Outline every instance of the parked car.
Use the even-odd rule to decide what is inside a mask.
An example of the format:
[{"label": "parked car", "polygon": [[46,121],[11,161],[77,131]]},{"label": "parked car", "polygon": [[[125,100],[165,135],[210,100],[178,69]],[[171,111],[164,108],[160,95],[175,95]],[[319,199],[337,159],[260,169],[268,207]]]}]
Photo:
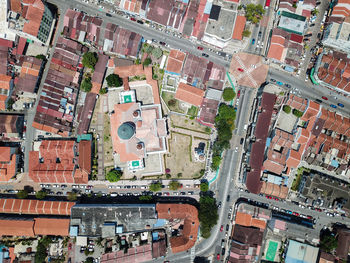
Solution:
[{"label": "parked car", "polygon": [[245,71],[241,68],[236,69],[241,72],[243,72]]},{"label": "parked car", "polygon": [[224,227],[222,226],[224,225],[221,225],[220,230],[220,232],[222,232]]},{"label": "parked car", "polygon": [[197,49],[199,50],[203,50],[203,47],[198,46]]},{"label": "parked car", "polygon": [[204,53],[202,53],[202,56],[207,57],[209,57],[209,55]]},{"label": "parked car", "polygon": [[132,17],[129,19],[132,21],[136,21],[136,19]]},{"label": "parked car", "polygon": [[251,42],[252,45],[256,44],[255,43],[255,39],[253,38]]},{"label": "parked car", "polygon": [[327,100],[329,99],[325,96],[322,96],[322,99]]},{"label": "parked car", "polygon": [[330,107],[335,108],[337,108],[337,106],[333,104],[330,104]]},{"label": "parked car", "polygon": [[276,81],[276,84],[280,86],[283,86],[283,83],[279,81]]},{"label": "parked car", "polygon": [[338,106],[343,108],[345,106],[341,103],[338,103]]}]

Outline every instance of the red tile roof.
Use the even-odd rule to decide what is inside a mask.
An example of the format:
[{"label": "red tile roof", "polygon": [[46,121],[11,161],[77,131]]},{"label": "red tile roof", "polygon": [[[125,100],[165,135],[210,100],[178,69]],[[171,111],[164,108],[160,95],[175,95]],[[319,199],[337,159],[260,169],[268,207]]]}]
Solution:
[{"label": "red tile roof", "polygon": [[38,200],[20,199],[0,199],[0,213],[31,214],[35,215],[39,214],[52,215],[63,215],[67,216],[71,214],[71,207],[75,205],[75,202],[57,201],[42,201]]},{"label": "red tile roof", "polygon": [[249,227],[251,226],[256,227],[261,229],[265,229],[266,227],[266,221],[255,218],[252,218],[252,216],[250,214],[239,212],[236,213],[235,224],[244,226]]},{"label": "red tile roof", "polygon": [[184,61],[186,56],[185,53],[175,49],[172,49],[168,57],[167,65],[166,70],[169,72],[177,73],[180,74],[183,66]]},{"label": "red tile roof", "polygon": [[242,40],[243,38],[243,32],[245,27],[246,21],[246,17],[244,16],[238,15],[235,22],[234,30],[232,38],[238,40]]},{"label": "red tile roof", "polygon": [[200,106],[203,99],[205,93],[204,90],[202,90],[193,86],[181,82],[178,86],[175,97],[177,99],[196,106],[198,107]]},{"label": "red tile roof", "polygon": [[33,151],[29,152],[30,165],[29,166],[29,175],[32,180],[36,182],[59,183],[74,183],[76,179],[76,174],[79,179],[79,183],[88,183],[88,173],[80,168],[75,169],[75,164],[77,161],[74,152],[74,148],[75,142],[71,140],[43,140],[38,151]]},{"label": "red tile roof", "polygon": [[35,235],[43,235],[64,236],[68,236],[69,234],[69,229],[70,219],[63,219],[43,218],[35,218],[34,223],[34,231]]},{"label": "red tile roof", "polygon": [[11,9],[11,10],[15,12],[20,14],[22,12],[21,1],[19,0],[12,0],[10,1]]},{"label": "red tile roof", "polygon": [[198,215],[198,211],[194,206],[186,204],[161,204],[156,204],[156,208],[158,215],[158,219],[166,219],[170,220],[179,219],[184,219],[184,224],[181,236],[171,237],[170,242],[171,248],[173,253],[178,253],[189,249],[194,246],[197,239],[199,224]]},{"label": "red tile roof", "polygon": [[41,0],[35,0],[33,4],[28,5],[28,10],[25,17],[28,21],[28,22],[24,24],[23,31],[24,32],[34,36],[37,37],[39,30],[41,22],[44,12],[44,5]]},{"label": "red tile roof", "polygon": [[11,147],[0,147],[0,181],[4,181],[6,182],[10,180],[16,173],[16,154],[12,154],[11,156]]},{"label": "red tile roof", "polygon": [[0,220],[0,232],[2,236],[24,236],[31,237],[35,236],[33,227],[34,221],[32,220]]}]

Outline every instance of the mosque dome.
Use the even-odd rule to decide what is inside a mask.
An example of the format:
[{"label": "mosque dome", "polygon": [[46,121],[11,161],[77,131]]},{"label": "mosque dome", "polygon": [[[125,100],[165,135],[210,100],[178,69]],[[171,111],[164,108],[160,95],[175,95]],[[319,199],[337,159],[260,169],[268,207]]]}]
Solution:
[{"label": "mosque dome", "polygon": [[131,122],[126,122],[119,126],[118,131],[118,136],[123,140],[129,140],[135,133],[135,124]]}]

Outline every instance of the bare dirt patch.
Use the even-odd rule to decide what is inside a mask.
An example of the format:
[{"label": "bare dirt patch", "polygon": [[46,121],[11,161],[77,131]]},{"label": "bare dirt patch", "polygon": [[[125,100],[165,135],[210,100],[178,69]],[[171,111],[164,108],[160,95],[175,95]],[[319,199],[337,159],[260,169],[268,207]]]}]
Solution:
[{"label": "bare dirt patch", "polygon": [[194,155],[192,150],[192,137],[188,135],[172,132],[169,141],[169,153],[165,155],[165,167],[169,169],[172,176],[172,178],[177,178],[179,173],[182,174],[181,178],[189,178],[198,177],[201,170],[205,168],[205,163],[198,162],[194,162]]},{"label": "bare dirt patch", "polygon": [[171,116],[170,114],[170,119],[172,127],[176,128],[177,127],[185,129],[203,133],[210,134],[210,128],[197,122],[196,120],[190,118],[190,117],[173,114]]}]

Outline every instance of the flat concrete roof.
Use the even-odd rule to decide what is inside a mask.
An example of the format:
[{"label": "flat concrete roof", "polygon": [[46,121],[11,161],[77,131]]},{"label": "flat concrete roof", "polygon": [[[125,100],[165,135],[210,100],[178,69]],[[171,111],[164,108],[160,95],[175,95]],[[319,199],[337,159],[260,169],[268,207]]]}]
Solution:
[{"label": "flat concrete roof", "polygon": [[209,19],[208,22],[206,29],[206,33],[212,35],[213,35],[221,39],[226,40],[232,38],[234,23],[236,17],[236,13],[232,11],[226,10],[221,8],[221,9],[218,20]]}]

